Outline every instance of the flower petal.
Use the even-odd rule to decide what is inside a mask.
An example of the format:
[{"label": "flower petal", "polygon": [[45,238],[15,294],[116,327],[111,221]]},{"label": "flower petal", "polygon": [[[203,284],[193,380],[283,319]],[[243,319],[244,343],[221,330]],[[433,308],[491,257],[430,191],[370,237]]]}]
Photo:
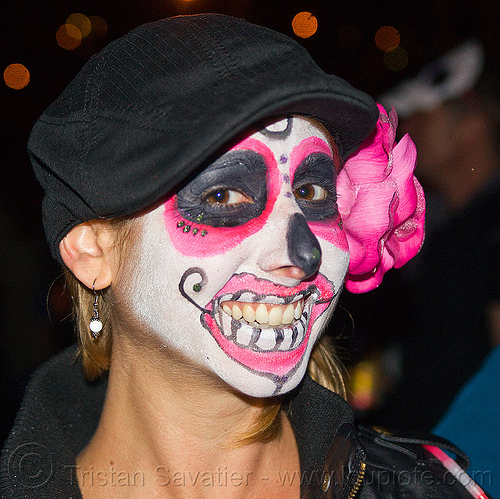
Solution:
[{"label": "flower petal", "polygon": [[393,267],[400,267],[419,252],[424,236],[425,200],[422,188],[413,174],[416,163],[416,148],[409,135],[405,135],[395,147],[394,142],[397,124],[397,114],[393,108],[388,116],[383,107],[379,105],[380,117],[375,130],[363,143],[359,151],[350,157],[338,177],[338,203],[347,237],[351,259],[346,280],[346,288],[352,292],[365,292],[378,286],[381,282],[386,271]]}]

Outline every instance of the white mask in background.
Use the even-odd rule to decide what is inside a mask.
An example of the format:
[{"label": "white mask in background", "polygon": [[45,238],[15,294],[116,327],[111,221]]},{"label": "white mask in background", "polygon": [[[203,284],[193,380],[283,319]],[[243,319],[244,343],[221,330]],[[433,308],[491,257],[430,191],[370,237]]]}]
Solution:
[{"label": "white mask in background", "polygon": [[245,139],[215,161],[165,203],[142,217],[138,239],[131,254],[123,263],[123,285],[114,292],[140,327],[154,334],[166,348],[173,348],[189,359],[215,373],[231,386],[250,396],[266,397],[286,392],[294,388],[304,376],[311,350],[332,313],[348,267],[349,253],[336,202],[336,151],[332,152],[327,132],[316,121],[295,117],[279,121]]}]

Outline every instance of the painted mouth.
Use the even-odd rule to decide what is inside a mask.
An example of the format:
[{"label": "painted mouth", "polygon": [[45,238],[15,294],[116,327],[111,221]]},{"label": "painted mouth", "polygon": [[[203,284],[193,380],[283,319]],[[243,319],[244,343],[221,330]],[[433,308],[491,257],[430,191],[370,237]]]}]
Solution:
[{"label": "painted mouth", "polygon": [[300,362],[306,350],[311,329],[315,321],[327,308],[334,296],[334,286],[321,274],[311,282],[303,282],[298,287],[289,288],[261,279],[249,274],[241,274],[233,277],[208,306],[204,315],[204,323],[224,352],[239,363],[252,370],[279,376],[287,374]]}]

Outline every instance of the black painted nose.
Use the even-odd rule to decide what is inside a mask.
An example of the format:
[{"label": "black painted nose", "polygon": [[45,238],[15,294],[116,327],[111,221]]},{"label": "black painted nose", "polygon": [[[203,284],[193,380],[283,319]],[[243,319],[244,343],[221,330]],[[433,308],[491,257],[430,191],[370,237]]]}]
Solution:
[{"label": "black painted nose", "polygon": [[321,250],[320,245],[317,239],[310,229],[305,218],[302,214],[296,213],[290,217],[287,236],[288,254],[291,262],[296,266],[304,271],[306,275],[304,278],[310,277],[316,273],[319,267],[321,259]]}]

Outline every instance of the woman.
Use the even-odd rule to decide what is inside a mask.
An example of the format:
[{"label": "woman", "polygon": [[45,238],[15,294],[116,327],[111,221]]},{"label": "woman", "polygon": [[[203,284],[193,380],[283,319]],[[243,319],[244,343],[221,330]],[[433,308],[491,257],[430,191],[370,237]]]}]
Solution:
[{"label": "woman", "polygon": [[379,471],[418,468],[431,474],[431,486],[416,477],[418,498],[429,488],[445,497],[462,497],[466,490],[455,481],[439,487],[435,484],[446,472],[418,443],[379,445],[387,437],[368,429],[356,430],[344,393],[340,367],[321,332],[332,313],[345,278],[349,288],[360,293],[378,285],[387,268],[401,265],[417,252],[422,240],[423,194],[412,174],[416,152],[408,136],[393,150],[395,122],[367,96],[335,77],[324,74],[297,43],[278,33],[218,14],[172,18],[139,27],[94,57],[35,125],[29,147],[35,171],[45,190],[44,223],[53,255],[65,266],[75,307],[80,354],[75,364],[73,348],[41,369],[28,388],[25,402],[3,454],[1,497],[178,497],[355,497],[372,497],[402,490],[399,475],[383,484]]}]

